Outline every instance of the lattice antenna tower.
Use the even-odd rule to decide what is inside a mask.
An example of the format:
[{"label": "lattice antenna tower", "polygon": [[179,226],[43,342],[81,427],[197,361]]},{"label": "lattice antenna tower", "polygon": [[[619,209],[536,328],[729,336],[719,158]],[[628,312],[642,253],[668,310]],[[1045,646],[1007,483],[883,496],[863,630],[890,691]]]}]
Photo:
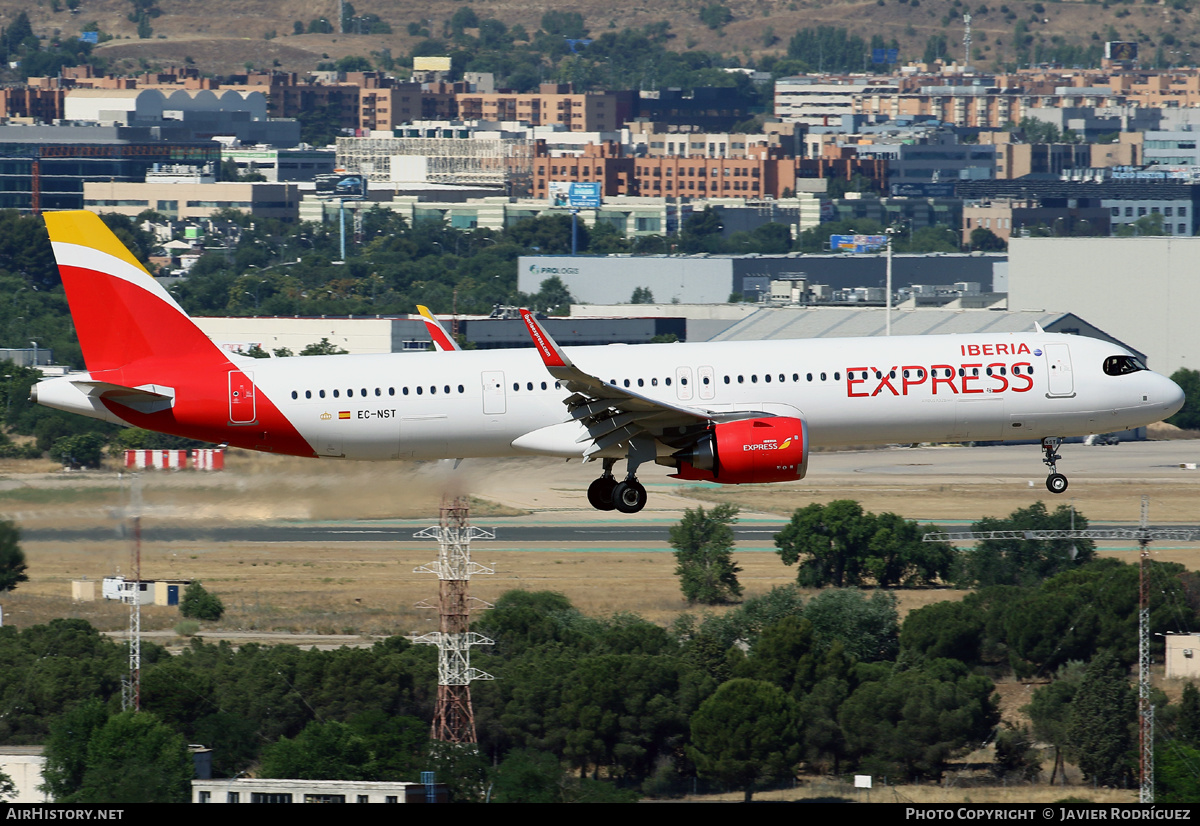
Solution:
[{"label": "lattice antenna tower", "polygon": [[141,629],[141,574],[140,570],[141,554],[141,527],[140,522],[142,507],[141,473],[132,474],[130,490],[131,564],[132,585],[127,579],[124,583],[123,598],[130,606],[128,633],[129,646],[128,673],[122,684],[122,710],[140,711]]},{"label": "lattice antenna tower", "polygon": [[439,524],[413,534],[417,538],[437,539],[439,546],[438,560],[415,569],[418,573],[433,573],[439,577],[439,631],[412,637],[412,642],[438,645],[438,693],[431,733],[432,739],[446,743],[475,746],[477,740],[470,694],[470,682],[477,680],[492,680],[493,676],[470,666],[470,650],[472,646],[493,644],[492,640],[469,630],[469,616],[473,602],[481,608],[491,608],[491,604],[469,597],[469,579],[474,574],[493,574],[495,569],[473,562],[470,557],[470,544],[473,539],[495,539],[495,531],[470,526],[468,502],[465,497],[445,497],[441,506]]},{"label": "lattice antenna tower", "polygon": [[925,534],[924,541],[948,542],[1005,539],[1043,540],[1084,538],[1096,540],[1137,540],[1139,547],[1139,614],[1138,637],[1139,664],[1138,673],[1139,731],[1139,803],[1154,804],[1154,712],[1150,694],[1151,676],[1149,585],[1147,566],[1150,541],[1155,540],[1193,541],[1200,539],[1200,530],[1160,528],[1152,529],[1148,523],[1148,497],[1141,498],[1141,512],[1139,528],[1092,528],[1081,530],[988,531],[945,532]]}]

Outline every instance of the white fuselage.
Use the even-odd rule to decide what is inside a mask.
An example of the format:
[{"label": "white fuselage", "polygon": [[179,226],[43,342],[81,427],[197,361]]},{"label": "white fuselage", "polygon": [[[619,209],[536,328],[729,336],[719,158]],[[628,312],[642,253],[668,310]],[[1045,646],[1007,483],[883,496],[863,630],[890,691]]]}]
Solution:
[{"label": "white fuselage", "polygon": [[[1040,333],[584,347],[567,349],[579,369],[651,398],[707,410],[753,410],[805,418],[812,446],[930,441],[1021,440],[1119,430],[1145,425],[1175,413],[1183,399],[1177,384],[1148,370],[1110,376],[1101,369],[1106,357],[1126,353],[1120,347],[1091,338]],[[371,460],[503,456],[537,453],[579,458],[587,444],[575,441],[583,430],[573,422],[564,426],[566,390],[558,388],[534,349],[391,355],[337,356],[274,359],[238,363],[321,456]]]}]

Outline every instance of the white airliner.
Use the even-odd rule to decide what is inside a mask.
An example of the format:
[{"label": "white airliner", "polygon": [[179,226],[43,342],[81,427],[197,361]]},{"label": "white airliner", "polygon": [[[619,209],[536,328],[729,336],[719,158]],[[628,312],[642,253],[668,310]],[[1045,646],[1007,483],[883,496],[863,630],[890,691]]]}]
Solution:
[{"label": "white airliner", "polygon": [[[541,455],[600,461],[604,472],[587,491],[593,507],[634,513],[646,505],[646,493],[635,472],[649,461],[673,467],[677,478],[735,484],[803,479],[812,447],[854,444],[1041,439],[1050,492],[1065,491],[1068,480],[1055,469],[1061,437],[1145,426],[1178,412],[1185,399],[1180,388],[1116,345],[1091,338],[1044,333],[834,339],[560,348],[530,312],[523,312],[534,349],[250,359],[222,352],[91,212],[64,212],[45,215],[88,371],[38,383],[32,396],[40,404],[122,424],[261,451],[310,457],[373,460]],[[621,482],[612,469],[623,458],[629,465]]]}]

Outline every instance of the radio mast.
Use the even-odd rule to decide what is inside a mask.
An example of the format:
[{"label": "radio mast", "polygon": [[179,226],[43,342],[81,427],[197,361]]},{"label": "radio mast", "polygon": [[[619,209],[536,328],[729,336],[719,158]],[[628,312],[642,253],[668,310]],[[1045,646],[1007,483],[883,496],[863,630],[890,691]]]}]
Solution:
[{"label": "radio mast", "polygon": [[[439,544],[438,560],[417,568],[415,572],[436,574],[439,579],[439,631],[412,637],[413,643],[438,645],[438,693],[431,733],[432,739],[447,743],[476,745],[477,740],[470,694],[470,683],[475,680],[492,680],[492,675],[470,667],[470,647],[478,645],[491,645],[494,641],[469,630],[470,597],[468,591],[471,574],[493,574],[494,569],[470,561],[470,544],[472,539],[495,539],[495,532],[469,525],[468,500],[464,497],[445,497],[441,505],[439,525],[424,529],[413,535],[417,538],[435,538]],[[475,599],[481,607],[490,608],[490,604]]]}]

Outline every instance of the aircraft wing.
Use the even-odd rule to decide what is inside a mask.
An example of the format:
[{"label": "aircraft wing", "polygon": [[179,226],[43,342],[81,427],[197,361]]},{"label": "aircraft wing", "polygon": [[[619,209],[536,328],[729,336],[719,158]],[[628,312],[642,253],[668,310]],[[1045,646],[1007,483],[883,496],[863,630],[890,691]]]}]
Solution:
[{"label": "aircraft wing", "polygon": [[442,351],[458,351],[462,349],[439,321],[433,316],[425,305],[417,305],[418,310],[424,321],[428,333],[436,349]]},{"label": "aircraft wing", "polygon": [[773,415],[759,411],[713,411],[652,398],[632,390],[609,383],[578,368],[529,310],[521,309],[521,316],[548,371],[560,384],[573,394],[564,401],[571,417],[585,426],[587,433],[580,441],[591,440],[592,444],[584,452],[585,459],[640,435],[649,435],[659,439],[667,428],[682,428],[695,433],[712,423]]}]

